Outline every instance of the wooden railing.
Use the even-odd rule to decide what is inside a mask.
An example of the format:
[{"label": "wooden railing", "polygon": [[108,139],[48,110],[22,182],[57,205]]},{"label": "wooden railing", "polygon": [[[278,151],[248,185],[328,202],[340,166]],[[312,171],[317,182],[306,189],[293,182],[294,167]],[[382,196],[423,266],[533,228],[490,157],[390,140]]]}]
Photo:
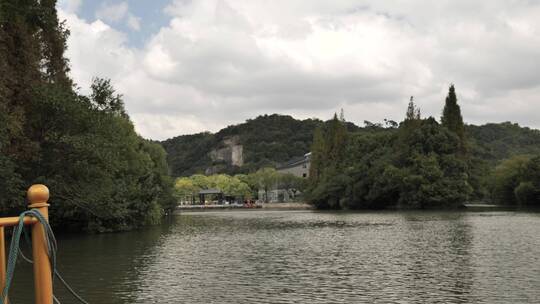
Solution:
[{"label": "wooden railing", "polygon": [[[24,225],[32,225],[32,248],[34,276],[35,304],[53,304],[53,297],[51,265],[49,259],[44,226],[36,219],[31,217],[24,217]],[[29,209],[35,209],[39,211],[47,221],[48,219],[48,207],[49,191],[47,187],[41,184],[37,184],[30,187],[27,193],[29,204]],[[0,294],[4,289],[6,282],[6,257],[5,234],[5,227],[15,226],[19,224],[19,217],[6,217],[0,219]],[[7,297],[3,303],[8,303]]]}]

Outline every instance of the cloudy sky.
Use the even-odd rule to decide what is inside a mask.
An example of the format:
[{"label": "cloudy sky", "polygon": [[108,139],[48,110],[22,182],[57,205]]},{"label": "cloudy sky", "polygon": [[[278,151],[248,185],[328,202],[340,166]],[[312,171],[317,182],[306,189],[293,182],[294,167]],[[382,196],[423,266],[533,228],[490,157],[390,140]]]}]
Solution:
[{"label": "cloudy sky", "polygon": [[127,109],[139,133],[147,138],[160,139],[207,130],[211,131],[267,113],[289,114],[298,118],[318,117],[324,120],[343,107],[347,119],[361,125],[364,120],[379,122],[385,118],[399,120],[403,117],[409,97],[413,94],[424,116],[432,115],[439,118],[449,83],[455,83],[466,123],[512,121],[535,128],[540,128],[540,1],[530,0],[403,0],[399,1],[323,0],[123,0],[59,0],[59,17],[66,20],[71,31],[67,55],[71,62],[72,74],[82,93],[87,93],[92,76],[111,78],[118,91],[123,94]]}]

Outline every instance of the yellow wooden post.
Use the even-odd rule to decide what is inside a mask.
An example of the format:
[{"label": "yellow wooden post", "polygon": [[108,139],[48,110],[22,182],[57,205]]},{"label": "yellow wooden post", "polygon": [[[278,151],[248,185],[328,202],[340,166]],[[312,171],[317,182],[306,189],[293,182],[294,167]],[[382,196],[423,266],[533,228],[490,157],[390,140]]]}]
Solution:
[{"label": "yellow wooden post", "polygon": [[[4,231],[5,231],[3,226],[0,226],[0,295],[1,295],[4,289],[6,282],[6,263],[5,238]],[[4,304],[8,304],[8,301],[7,296],[4,300]]]},{"label": "yellow wooden post", "polygon": [[[32,226],[32,249],[34,264],[33,263],[34,273],[35,303],[38,304],[53,304],[52,281],[52,272],[48,254],[45,236],[45,230],[42,224],[37,223]],[[38,184],[30,187],[27,193],[27,196],[30,204],[29,208],[38,210],[42,214],[44,218],[48,220],[48,209],[49,189],[44,185]]]}]

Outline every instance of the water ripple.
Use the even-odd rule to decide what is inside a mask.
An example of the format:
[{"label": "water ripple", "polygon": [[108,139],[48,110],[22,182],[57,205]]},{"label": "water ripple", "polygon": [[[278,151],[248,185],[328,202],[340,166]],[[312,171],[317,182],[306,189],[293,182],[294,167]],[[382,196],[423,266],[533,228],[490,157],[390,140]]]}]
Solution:
[{"label": "water ripple", "polygon": [[[163,226],[135,232],[94,236],[60,237],[60,265],[66,279],[92,303],[114,304],[153,303],[221,304],[268,303],[540,303],[540,215],[536,213],[502,212],[467,213],[453,212],[384,212],[356,213],[233,211],[183,214]],[[31,299],[21,286],[31,286],[31,272],[18,268],[13,296],[17,303],[31,303]],[[56,289],[62,299],[69,299],[64,291]]]}]

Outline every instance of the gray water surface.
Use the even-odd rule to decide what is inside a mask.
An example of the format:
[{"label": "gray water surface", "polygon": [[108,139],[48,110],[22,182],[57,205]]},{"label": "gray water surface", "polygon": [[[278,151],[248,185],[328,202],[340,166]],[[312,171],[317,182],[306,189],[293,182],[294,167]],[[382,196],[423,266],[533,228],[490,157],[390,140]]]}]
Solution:
[{"label": "gray water surface", "polygon": [[[360,213],[342,212],[334,213],[303,211],[231,211],[190,213],[176,216],[164,225],[134,232],[100,235],[59,237],[59,267],[65,278],[91,303],[309,303],[540,303],[540,214],[519,212],[374,212]],[[15,303],[31,303],[32,288],[29,267],[21,263],[17,269],[15,286],[11,296]],[[77,303],[58,287],[56,291],[63,303]]]}]

